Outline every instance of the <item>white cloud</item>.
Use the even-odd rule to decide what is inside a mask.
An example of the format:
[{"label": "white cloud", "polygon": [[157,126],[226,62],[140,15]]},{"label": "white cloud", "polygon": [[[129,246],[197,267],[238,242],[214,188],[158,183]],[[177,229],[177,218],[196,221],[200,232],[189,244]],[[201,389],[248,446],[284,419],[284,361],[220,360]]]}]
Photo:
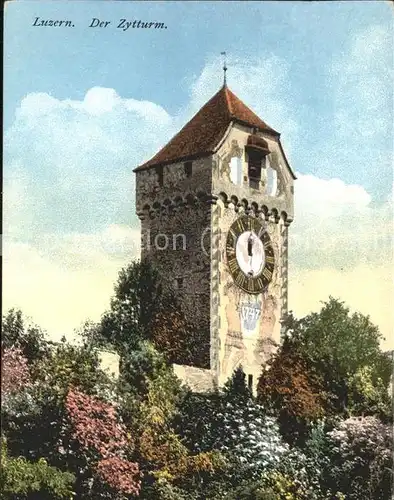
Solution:
[{"label": "white cloud", "polygon": [[36,119],[57,109],[61,105],[60,101],[45,93],[31,93],[26,96],[21,102],[20,106],[16,113],[17,119],[27,119],[31,118]]},{"label": "white cloud", "polygon": [[320,309],[323,301],[327,301],[330,295],[342,300],[354,311],[358,311],[370,317],[386,338],[383,348],[394,348],[392,333],[394,321],[394,312],[392,306],[394,294],[393,241],[392,203],[391,199],[379,206],[372,206],[371,197],[362,186],[346,184],[338,179],[325,180],[309,175],[298,174],[295,189],[295,218],[289,230],[289,307],[300,317]]},{"label": "white cloud", "polygon": [[[105,89],[97,87],[94,87],[87,92],[81,107],[91,114],[98,115],[112,111],[117,104],[121,104],[119,97],[114,89]],[[70,104],[73,102],[71,100]]]},{"label": "white cloud", "polygon": [[296,266],[302,268],[312,269],[329,264],[333,270],[348,270],[361,263],[369,263],[370,266],[379,265],[383,262],[391,262],[392,256],[392,218],[393,208],[391,200],[377,206],[371,204],[371,197],[361,185],[349,185],[338,179],[324,180],[314,176],[297,174],[297,178],[295,186],[295,218],[290,230],[290,254]]},{"label": "white cloud", "polygon": [[[134,179],[133,168],[152,154],[162,142],[172,131],[172,119],[162,107],[154,103],[120,98],[114,90],[95,87],[89,90],[82,101],[58,100],[46,94],[34,93],[25,97],[17,111],[15,122],[5,135],[5,150],[4,189],[6,194],[4,210],[6,234],[16,236],[22,234],[32,240],[44,232],[67,231],[93,231],[110,224],[129,224],[134,218]],[[18,202],[14,203],[16,191],[18,195]]]}]

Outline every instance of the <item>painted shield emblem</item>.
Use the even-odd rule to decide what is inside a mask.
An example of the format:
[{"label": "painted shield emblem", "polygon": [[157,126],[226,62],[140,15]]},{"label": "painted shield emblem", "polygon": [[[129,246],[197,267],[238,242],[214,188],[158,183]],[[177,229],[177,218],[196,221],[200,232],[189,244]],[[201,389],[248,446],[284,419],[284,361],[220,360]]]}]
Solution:
[{"label": "painted shield emblem", "polygon": [[261,313],[261,304],[256,302],[252,302],[250,303],[246,303],[241,305],[241,314],[242,328],[247,332],[253,332],[255,329]]}]

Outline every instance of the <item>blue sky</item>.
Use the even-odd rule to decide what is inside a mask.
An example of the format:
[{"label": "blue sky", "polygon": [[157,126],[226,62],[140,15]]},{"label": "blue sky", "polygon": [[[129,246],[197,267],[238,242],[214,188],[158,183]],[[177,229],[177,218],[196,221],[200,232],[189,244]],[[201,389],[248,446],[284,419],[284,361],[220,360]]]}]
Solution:
[{"label": "blue sky", "polygon": [[[40,2],[15,0],[5,5],[4,143],[5,239],[5,304],[19,306],[39,322],[56,332],[73,330],[85,316],[97,317],[107,303],[117,270],[137,252],[138,223],[134,213],[134,182],[132,169],[157,151],[219,88],[222,82],[220,51],[228,52],[228,86],[282,135],[282,141],[299,180],[296,186],[296,219],[293,229],[292,259],[294,308],[301,315],[313,309],[330,294],[339,295],[354,307],[371,316],[388,333],[394,319],[388,314],[392,257],[388,231],[392,228],[393,62],[393,7],[387,2],[137,2],[94,1]],[[116,29],[120,19],[165,22],[167,30]],[[74,28],[33,27],[34,18],[73,21]],[[99,294],[88,304],[81,303],[74,290]],[[107,28],[88,28],[93,17],[112,22]],[[52,300],[53,318],[49,320],[45,300]],[[41,303],[32,287],[40,279]],[[376,304],[370,304],[371,290],[375,290]],[[310,244],[300,243],[306,236]]]}]

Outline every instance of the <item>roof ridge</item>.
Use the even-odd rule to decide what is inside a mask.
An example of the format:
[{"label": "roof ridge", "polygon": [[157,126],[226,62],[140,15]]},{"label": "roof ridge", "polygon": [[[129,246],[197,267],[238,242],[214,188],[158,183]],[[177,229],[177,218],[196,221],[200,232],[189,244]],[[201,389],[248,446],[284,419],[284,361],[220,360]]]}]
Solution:
[{"label": "roof ridge", "polygon": [[230,99],[229,92],[231,92],[227,86],[228,85],[224,85],[224,89],[225,97],[226,101],[230,116],[231,117],[233,116],[233,112],[231,103]]},{"label": "roof ridge", "polygon": [[275,135],[279,137],[279,133],[274,130],[259,118],[257,114],[247,106],[224,84],[214,96],[206,103],[195,114],[169,142],[148,161],[137,167],[134,171],[144,169],[154,165],[167,163],[186,158],[194,158],[213,151],[222,138],[231,122],[237,122],[252,128],[256,128]]}]

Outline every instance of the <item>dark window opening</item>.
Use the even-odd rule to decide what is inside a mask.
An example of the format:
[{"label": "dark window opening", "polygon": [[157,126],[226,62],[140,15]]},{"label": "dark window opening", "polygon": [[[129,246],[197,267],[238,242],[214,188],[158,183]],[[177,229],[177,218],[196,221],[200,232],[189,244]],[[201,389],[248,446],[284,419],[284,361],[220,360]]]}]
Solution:
[{"label": "dark window opening", "polygon": [[184,163],[184,169],[186,177],[188,177],[188,178],[192,176],[192,162],[188,162]]},{"label": "dark window opening", "polygon": [[184,285],[184,278],[176,278],[176,287],[178,290],[183,289]]},{"label": "dark window opening", "polygon": [[261,177],[261,173],[263,157],[259,154],[254,154],[250,153],[249,156],[248,167],[249,187],[255,189],[259,189],[260,185]]},{"label": "dark window opening", "polygon": [[164,171],[163,166],[159,166],[161,167],[157,167],[156,170],[158,178],[158,183],[160,187],[162,187],[164,183]]},{"label": "dark window opening", "polygon": [[250,374],[248,376],[248,387],[250,391],[253,391],[253,376],[254,375]]}]

